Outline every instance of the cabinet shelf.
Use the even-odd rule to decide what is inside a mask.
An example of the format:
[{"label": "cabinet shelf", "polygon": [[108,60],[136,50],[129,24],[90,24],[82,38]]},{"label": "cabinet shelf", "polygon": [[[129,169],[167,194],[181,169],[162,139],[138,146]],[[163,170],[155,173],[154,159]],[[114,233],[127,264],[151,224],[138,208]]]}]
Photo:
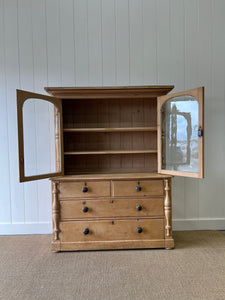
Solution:
[{"label": "cabinet shelf", "polygon": [[152,154],[157,153],[157,150],[117,150],[113,151],[107,150],[109,151],[70,151],[64,152],[64,155],[97,155],[108,154],[112,155],[117,154]]},{"label": "cabinet shelf", "polygon": [[104,128],[98,127],[100,128],[64,128],[63,131],[66,132],[75,132],[73,133],[80,132],[136,132],[141,131],[139,132],[146,131],[157,131],[157,127],[134,127],[112,128]]}]

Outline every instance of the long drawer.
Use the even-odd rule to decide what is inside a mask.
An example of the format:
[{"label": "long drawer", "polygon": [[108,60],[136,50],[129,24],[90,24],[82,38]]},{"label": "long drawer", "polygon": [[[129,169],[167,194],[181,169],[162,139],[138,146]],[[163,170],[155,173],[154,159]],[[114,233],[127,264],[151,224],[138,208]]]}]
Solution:
[{"label": "long drawer", "polygon": [[74,181],[70,182],[61,182],[60,185],[59,194],[59,198],[83,198],[102,197],[109,197],[110,195],[110,181],[101,181],[79,182]]},{"label": "long drawer", "polygon": [[112,241],[145,240],[164,239],[164,219],[141,219],[139,220],[109,220],[87,221],[66,221],[60,223],[60,232],[61,230],[60,238],[62,243],[82,242],[95,241]]},{"label": "long drawer", "polygon": [[151,180],[135,181],[131,180],[133,181],[112,181],[112,195],[115,197],[123,197],[121,196],[128,197],[136,197],[163,196],[163,181],[161,180]]},{"label": "long drawer", "polygon": [[164,215],[163,206],[163,198],[138,199],[134,199],[116,199],[88,200],[72,200],[60,201],[60,216],[61,220],[87,218],[98,218],[121,217],[143,217],[162,216]]}]

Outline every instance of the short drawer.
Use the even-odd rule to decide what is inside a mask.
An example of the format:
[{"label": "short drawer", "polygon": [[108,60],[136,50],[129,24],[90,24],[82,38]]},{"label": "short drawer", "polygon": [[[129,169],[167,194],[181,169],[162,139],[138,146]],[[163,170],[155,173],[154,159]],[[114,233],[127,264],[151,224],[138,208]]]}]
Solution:
[{"label": "short drawer", "polygon": [[164,193],[163,188],[163,181],[161,180],[145,180],[141,181],[112,181],[112,193],[114,197],[123,197],[121,196],[128,197],[132,197],[159,196],[163,196]]},{"label": "short drawer", "polygon": [[98,241],[111,241],[118,240],[116,241],[135,240],[143,240],[164,239],[164,219],[141,219],[139,220],[120,220],[82,221],[60,222],[61,240],[62,243],[71,242]]},{"label": "short drawer", "polygon": [[126,199],[90,200],[66,200],[60,201],[60,212],[61,220],[73,219],[86,218],[93,218],[126,217],[139,217],[162,216],[164,215],[163,206],[163,198],[152,198],[148,199]]},{"label": "short drawer", "polygon": [[95,181],[91,182],[85,181],[87,182],[62,182],[60,183],[59,192],[59,198],[83,198],[102,197],[109,197],[110,195],[110,181]]}]

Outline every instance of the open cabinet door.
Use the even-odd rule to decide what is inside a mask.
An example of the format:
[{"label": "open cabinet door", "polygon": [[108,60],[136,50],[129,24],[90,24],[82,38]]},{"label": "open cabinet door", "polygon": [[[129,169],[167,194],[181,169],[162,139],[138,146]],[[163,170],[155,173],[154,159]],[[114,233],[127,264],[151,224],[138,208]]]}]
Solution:
[{"label": "open cabinet door", "polygon": [[203,138],[204,128],[204,120],[203,116],[204,106],[204,87],[194,89],[169,95],[162,96],[158,98],[158,104],[157,108],[158,114],[157,118],[158,122],[158,172],[162,174],[174,175],[190,177],[195,177],[204,178],[204,142]]},{"label": "open cabinet door", "polygon": [[20,182],[30,181],[40,179],[42,179],[54,176],[63,175],[63,154],[62,131],[62,104],[61,99],[51,97],[34,93],[26,92],[27,91],[17,90],[17,110],[18,132],[19,164],[19,178]]}]

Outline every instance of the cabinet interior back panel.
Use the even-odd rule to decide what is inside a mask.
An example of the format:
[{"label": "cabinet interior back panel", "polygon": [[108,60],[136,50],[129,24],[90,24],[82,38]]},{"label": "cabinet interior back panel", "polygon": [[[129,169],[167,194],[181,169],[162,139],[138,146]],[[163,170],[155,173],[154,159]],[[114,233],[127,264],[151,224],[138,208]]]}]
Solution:
[{"label": "cabinet interior back panel", "polygon": [[[157,102],[156,98],[144,99],[134,99],[89,99],[63,100],[64,151],[64,155],[65,174],[108,172],[149,172],[157,172],[157,132],[156,130],[157,122],[156,118],[157,114]],[[98,132],[93,129],[103,128],[103,132]],[[81,132],[74,131],[72,130],[81,128]],[[107,129],[115,129],[116,131],[107,131]],[[82,129],[86,129],[86,131],[82,131]]]},{"label": "cabinet interior back panel", "polygon": [[133,132],[73,132],[64,132],[64,152],[77,151],[106,151],[133,150],[153,150],[157,150],[157,131],[150,131],[138,132]]},{"label": "cabinet interior back panel", "polygon": [[150,99],[119,99],[83,100],[63,100],[63,124],[64,128],[107,128],[130,127],[157,126],[157,101],[155,97]]},{"label": "cabinet interior back panel", "polygon": [[120,154],[112,155],[108,154],[104,155],[69,155],[64,157],[64,171],[65,175],[69,175],[91,173],[115,173],[138,172],[157,172],[157,154],[155,153],[151,154],[147,153],[143,154]]}]

